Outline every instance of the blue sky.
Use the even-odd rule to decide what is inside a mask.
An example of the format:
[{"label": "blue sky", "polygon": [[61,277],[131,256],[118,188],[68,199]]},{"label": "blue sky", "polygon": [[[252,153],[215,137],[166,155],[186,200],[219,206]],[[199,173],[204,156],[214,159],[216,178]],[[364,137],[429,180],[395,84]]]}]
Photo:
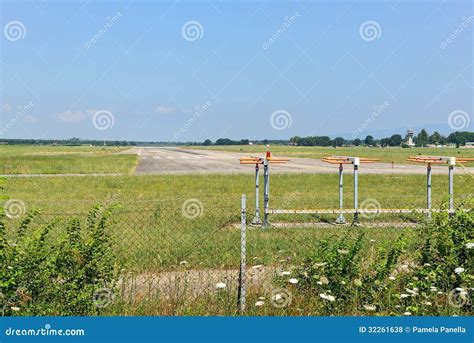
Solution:
[{"label": "blue sky", "polygon": [[1,1],[1,107],[0,138],[63,138],[72,137],[108,139],[170,141],[201,141],[207,138],[288,138],[295,135],[326,135],[364,138],[367,134],[382,135],[411,128],[425,127],[451,133],[453,129],[473,130],[473,39],[474,11],[470,1],[169,1]]}]

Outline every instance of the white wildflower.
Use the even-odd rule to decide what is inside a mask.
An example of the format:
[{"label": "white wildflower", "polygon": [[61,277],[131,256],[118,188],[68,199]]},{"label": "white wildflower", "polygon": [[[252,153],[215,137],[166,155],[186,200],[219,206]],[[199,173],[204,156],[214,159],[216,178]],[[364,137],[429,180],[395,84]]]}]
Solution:
[{"label": "white wildflower", "polygon": [[289,283],[293,284],[297,284],[298,283],[298,279],[294,278],[290,278],[292,279],[289,279]]},{"label": "white wildflower", "polygon": [[431,306],[433,304],[431,302],[427,301],[425,301],[424,304],[428,306]]},{"label": "white wildflower", "polygon": [[264,305],[264,301],[259,300],[259,302],[258,300],[255,304],[256,307],[260,307]]},{"label": "white wildflower", "polygon": [[328,264],[325,262],[320,262],[322,263],[317,263],[313,264],[313,267],[322,267]]},{"label": "white wildflower", "polygon": [[291,274],[291,272],[289,271],[283,271],[279,274],[282,276],[287,276]]},{"label": "white wildflower", "polygon": [[19,311],[21,309],[18,307],[11,307],[11,310],[15,311]]},{"label": "white wildflower", "polygon": [[474,248],[474,242],[468,242],[470,243],[466,243],[466,245],[465,245],[467,249],[471,249]]},{"label": "white wildflower", "polygon": [[465,271],[465,269],[461,267],[457,267],[459,268],[455,268],[454,272],[459,275],[460,274]]},{"label": "white wildflower", "polygon": [[349,250],[341,249],[339,249],[337,250],[339,254],[345,255],[349,253]]},{"label": "white wildflower", "polygon": [[335,297],[331,295],[327,295],[327,294],[322,293],[318,295],[323,299],[327,300],[331,302],[335,301]]},{"label": "white wildflower", "polygon": [[411,316],[412,314],[413,313],[406,311],[408,312],[404,312],[404,315],[407,316]]},{"label": "white wildflower", "polygon": [[376,311],[376,306],[374,305],[363,305],[364,309],[368,311]]},{"label": "white wildflower", "polygon": [[218,289],[222,289],[226,288],[226,284],[222,282],[217,282],[219,283],[216,283],[215,287]]},{"label": "white wildflower", "polygon": [[389,276],[388,279],[392,280],[396,280],[396,277],[392,276]]},{"label": "white wildflower", "polygon": [[273,300],[276,301],[278,301],[282,299],[282,295],[278,293],[277,293],[273,296]]},{"label": "white wildflower", "polygon": [[400,298],[402,299],[410,297],[410,295],[406,294],[400,294]]},{"label": "white wildflower", "polygon": [[184,260],[179,263],[180,265],[184,265],[188,264],[188,262]]}]

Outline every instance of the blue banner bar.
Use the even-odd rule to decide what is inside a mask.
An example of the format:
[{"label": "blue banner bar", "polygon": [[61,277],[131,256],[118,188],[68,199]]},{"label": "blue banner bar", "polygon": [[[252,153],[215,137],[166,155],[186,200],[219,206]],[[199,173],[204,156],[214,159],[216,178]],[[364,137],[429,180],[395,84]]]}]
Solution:
[{"label": "blue banner bar", "polygon": [[54,342],[218,342],[345,342],[461,342],[472,343],[474,339],[474,317],[469,317],[2,317],[0,321],[0,342],[31,342],[35,341]]}]

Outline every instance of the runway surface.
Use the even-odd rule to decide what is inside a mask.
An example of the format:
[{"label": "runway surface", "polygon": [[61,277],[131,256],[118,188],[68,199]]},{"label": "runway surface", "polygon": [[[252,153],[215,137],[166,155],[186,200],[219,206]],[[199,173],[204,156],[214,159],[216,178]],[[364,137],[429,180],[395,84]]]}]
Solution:
[{"label": "runway surface", "polygon": [[[153,174],[180,174],[203,173],[240,173],[244,172],[253,173],[254,169],[253,165],[239,165],[239,158],[250,156],[245,153],[224,152],[220,151],[186,149],[175,147],[136,147],[121,153],[136,153],[139,157],[138,165],[135,172],[136,175]],[[300,158],[291,158],[289,162],[283,165],[270,165],[271,173],[336,173],[339,165],[332,165],[322,162],[318,159]],[[426,169],[425,165],[403,164],[374,163],[361,165],[359,169],[361,174],[426,174]],[[447,166],[433,166],[433,174],[447,174]],[[456,168],[456,173],[468,173],[474,176],[474,168]],[[352,165],[345,165],[346,172],[352,172]]]}]

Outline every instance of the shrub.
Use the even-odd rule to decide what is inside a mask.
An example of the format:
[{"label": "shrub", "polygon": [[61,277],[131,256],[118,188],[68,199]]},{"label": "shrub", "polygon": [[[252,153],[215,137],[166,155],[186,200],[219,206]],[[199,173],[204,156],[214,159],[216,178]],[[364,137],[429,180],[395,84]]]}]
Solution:
[{"label": "shrub", "polygon": [[308,257],[296,270],[298,283],[293,286],[296,294],[307,298],[309,302],[316,303],[315,310],[316,314],[332,315],[341,314],[377,313],[387,315],[438,315],[473,314],[472,294],[474,283],[474,213],[460,210],[455,213],[444,212],[433,214],[433,218],[425,222],[414,232],[408,230],[401,233],[395,242],[386,247],[380,246],[367,249],[370,245],[365,239],[362,231],[355,235],[351,234],[339,239],[334,238],[319,241],[312,256]]},{"label": "shrub", "polygon": [[112,292],[117,279],[117,268],[111,248],[111,239],[106,230],[108,220],[111,214],[111,209],[106,210],[98,206],[90,211],[83,225],[77,217],[66,223],[59,220],[54,220],[38,228],[34,228],[32,224],[38,215],[37,211],[29,213],[18,226],[9,239],[6,231],[4,216],[0,215],[0,298],[3,315],[83,315],[98,314],[106,301],[110,301]]}]

